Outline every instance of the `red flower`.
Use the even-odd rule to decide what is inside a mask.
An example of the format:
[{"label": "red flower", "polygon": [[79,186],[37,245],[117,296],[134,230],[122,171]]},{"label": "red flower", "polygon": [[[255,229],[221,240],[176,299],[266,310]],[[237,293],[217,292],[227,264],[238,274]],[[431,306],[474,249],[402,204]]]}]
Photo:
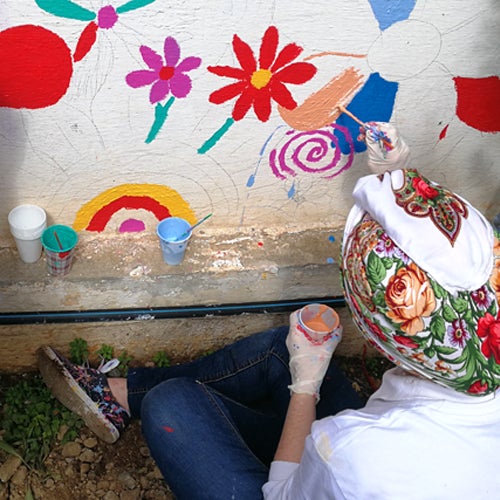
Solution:
[{"label": "red flower", "polygon": [[239,95],[232,113],[233,120],[241,120],[249,110],[252,105],[258,119],[263,122],[269,119],[271,111],[271,98],[283,107],[290,110],[294,109],[297,105],[285,83],[294,84],[302,84],[310,80],[317,73],[314,65],[304,62],[290,63],[302,52],[302,48],[293,43],[287,45],[276,55],[278,44],[278,29],[271,25],[264,34],[261,45],[258,63],[249,45],[240,39],[236,34],[233,38],[233,48],[241,68],[226,66],[214,66],[208,67],[209,71],[219,76],[237,79],[238,81],[221,88],[210,95],[209,101],[215,104],[221,104]]},{"label": "red flower", "polygon": [[437,197],[439,193],[436,189],[432,188],[424,179],[418,177],[414,177],[412,181],[413,188],[417,191],[417,195],[422,196],[425,200],[429,199],[433,199]]},{"label": "red flower", "polygon": [[393,339],[400,344],[411,349],[417,348],[420,345],[417,343],[412,339],[411,338],[399,335],[395,335],[394,334]]},{"label": "red flower", "polygon": [[378,324],[372,322],[367,319],[364,319],[372,333],[382,341],[387,343],[387,337]]},{"label": "red flower", "polygon": [[490,358],[493,354],[496,363],[500,364],[500,312],[498,315],[496,320],[490,313],[486,313],[486,315],[479,319],[477,331],[478,336],[483,340],[481,350],[485,357]]},{"label": "red flower", "polygon": [[481,384],[481,380],[477,380],[469,387],[470,388],[466,391],[472,394],[479,394],[483,393],[488,390],[488,385],[487,383]]}]

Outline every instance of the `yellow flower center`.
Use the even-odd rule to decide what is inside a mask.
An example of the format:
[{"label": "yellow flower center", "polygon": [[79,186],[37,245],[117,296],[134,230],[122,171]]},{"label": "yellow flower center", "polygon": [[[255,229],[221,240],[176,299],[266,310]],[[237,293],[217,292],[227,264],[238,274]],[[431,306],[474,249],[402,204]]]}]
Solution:
[{"label": "yellow flower center", "polygon": [[250,82],[252,86],[259,90],[265,87],[269,82],[272,76],[272,72],[267,69],[259,69],[252,74]]}]

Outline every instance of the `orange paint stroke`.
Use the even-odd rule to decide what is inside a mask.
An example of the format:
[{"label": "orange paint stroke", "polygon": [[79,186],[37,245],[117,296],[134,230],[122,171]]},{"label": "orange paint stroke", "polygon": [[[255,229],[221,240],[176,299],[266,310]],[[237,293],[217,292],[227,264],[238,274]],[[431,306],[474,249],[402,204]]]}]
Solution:
[{"label": "orange paint stroke", "polygon": [[320,129],[330,124],[336,120],[341,113],[337,106],[342,105],[346,106],[350,101],[355,93],[364,84],[364,76],[356,69],[351,66],[335,77],[319,90],[311,95],[300,105],[293,110],[287,110],[279,105],[278,110],[282,118],[291,128],[301,131],[307,131]]},{"label": "orange paint stroke", "polygon": [[347,57],[361,58],[365,58],[367,56],[364,54],[355,54],[349,53],[339,52],[325,51],[327,52],[323,52],[316,54],[314,54],[305,58],[304,61],[308,61],[315,58],[330,55],[334,56]]}]

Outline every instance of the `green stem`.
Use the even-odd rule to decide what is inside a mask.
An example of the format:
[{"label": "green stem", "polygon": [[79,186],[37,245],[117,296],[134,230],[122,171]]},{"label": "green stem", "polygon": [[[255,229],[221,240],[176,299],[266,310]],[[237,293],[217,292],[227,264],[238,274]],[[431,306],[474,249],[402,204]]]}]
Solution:
[{"label": "green stem", "polygon": [[145,141],[148,144],[152,142],[156,137],[159,131],[163,125],[168,115],[168,111],[176,99],[172,96],[163,107],[159,102],[155,108],[155,119],[148,136]]},{"label": "green stem", "polygon": [[234,118],[230,117],[225,122],[198,150],[198,154],[204,154],[213,147],[228,130],[234,122]]}]

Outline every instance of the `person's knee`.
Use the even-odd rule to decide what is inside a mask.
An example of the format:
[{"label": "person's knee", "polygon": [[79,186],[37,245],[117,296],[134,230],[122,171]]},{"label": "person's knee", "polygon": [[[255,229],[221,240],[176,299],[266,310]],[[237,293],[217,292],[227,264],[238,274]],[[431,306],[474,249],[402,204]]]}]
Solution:
[{"label": "person's knee", "polygon": [[185,414],[184,410],[186,405],[192,397],[193,393],[199,390],[199,383],[195,380],[187,378],[173,378],[165,381],[157,385],[148,392],[144,398],[141,407],[141,420],[154,422],[163,421],[168,415],[168,420],[172,421],[179,417],[182,419]]}]

